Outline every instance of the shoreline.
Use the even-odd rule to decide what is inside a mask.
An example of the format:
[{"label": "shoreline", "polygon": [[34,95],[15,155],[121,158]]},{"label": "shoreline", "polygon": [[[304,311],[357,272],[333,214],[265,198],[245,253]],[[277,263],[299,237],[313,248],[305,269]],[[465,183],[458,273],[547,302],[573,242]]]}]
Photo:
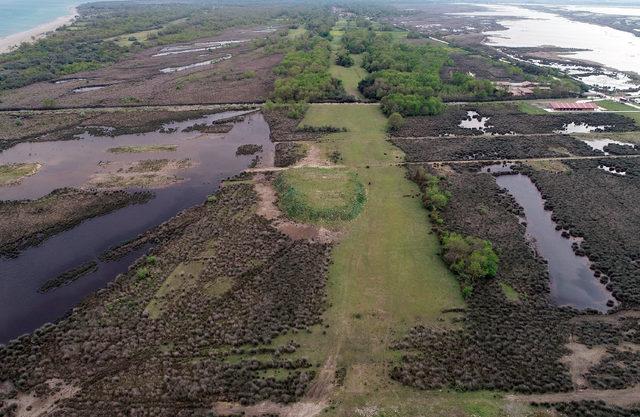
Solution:
[{"label": "shoreline", "polygon": [[49,33],[64,25],[71,23],[78,15],[77,7],[70,8],[69,14],[57,18],[53,20],[39,25],[31,29],[21,32],[13,34],[0,38],[0,53],[5,53],[11,51],[24,42],[30,43],[44,37]]}]

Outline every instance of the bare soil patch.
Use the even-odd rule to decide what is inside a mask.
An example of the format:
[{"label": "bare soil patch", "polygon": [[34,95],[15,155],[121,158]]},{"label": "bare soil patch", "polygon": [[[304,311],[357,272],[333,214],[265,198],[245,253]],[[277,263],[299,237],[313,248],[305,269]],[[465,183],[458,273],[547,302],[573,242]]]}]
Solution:
[{"label": "bare soil patch", "polygon": [[607,353],[605,346],[598,346],[590,347],[576,342],[572,342],[566,345],[571,353],[563,357],[560,361],[568,366],[575,388],[579,390],[587,388],[588,384],[585,375],[591,367],[599,363]]},{"label": "bare soil patch", "polygon": [[269,179],[266,178],[264,174],[257,174],[254,179],[254,188],[259,197],[257,210],[257,214],[262,216],[267,219],[273,221],[274,226],[282,233],[294,240],[309,240],[327,243],[334,242],[339,239],[340,233],[323,227],[295,222],[286,218],[277,205],[277,194]]}]

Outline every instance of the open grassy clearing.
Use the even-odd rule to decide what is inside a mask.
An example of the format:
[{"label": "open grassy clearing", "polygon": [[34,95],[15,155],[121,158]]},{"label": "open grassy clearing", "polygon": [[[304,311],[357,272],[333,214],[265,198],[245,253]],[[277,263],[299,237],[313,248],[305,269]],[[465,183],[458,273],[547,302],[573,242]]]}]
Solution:
[{"label": "open grassy clearing", "polygon": [[40,169],[42,164],[34,163],[22,163],[16,164],[0,165],[0,186],[4,186],[18,183],[24,178],[36,174]]},{"label": "open grassy clearing", "polygon": [[506,283],[500,281],[500,285],[503,292],[505,296],[509,301],[516,302],[520,300],[520,295],[513,287]]},{"label": "open grassy clearing", "polygon": [[307,33],[307,29],[303,27],[299,27],[294,29],[289,29],[287,37],[291,39],[297,38],[298,37],[306,33]]},{"label": "open grassy clearing", "polygon": [[349,27],[349,22],[345,20],[339,20],[331,31],[332,38],[331,47],[334,53],[332,56],[332,64],[330,68],[330,72],[331,76],[342,81],[343,86],[347,93],[354,96],[359,99],[363,98],[358,89],[358,83],[366,76],[367,72],[362,66],[362,54],[350,54],[354,62],[351,67],[345,67],[335,64],[335,53],[341,46],[341,42],[345,29]]},{"label": "open grassy clearing", "polygon": [[157,29],[153,29],[130,33],[106,39],[106,41],[113,41],[120,46],[125,47],[131,46],[135,42],[144,43],[148,41],[151,36],[157,35],[160,30],[165,29],[172,24],[182,23],[187,20],[183,18],[175,20],[164,25]]},{"label": "open grassy clearing", "polygon": [[632,119],[633,119],[636,124],[636,125],[640,126],[640,110],[634,109],[634,111],[630,111],[622,113],[619,114],[621,114]]},{"label": "open grassy clearing", "polygon": [[562,161],[558,160],[539,160],[527,162],[528,165],[538,170],[548,171],[557,173],[562,172],[570,171],[570,168],[563,163]]},{"label": "open grassy clearing", "polygon": [[536,115],[547,114],[549,113],[542,108],[533,104],[526,102],[519,102],[518,105],[518,109],[522,112],[527,114]]},{"label": "open grassy clearing", "polygon": [[598,106],[610,111],[635,111],[639,109],[637,109],[624,103],[612,100],[602,100],[595,102]]},{"label": "open grassy clearing", "polygon": [[[167,277],[153,298],[147,306],[145,310],[150,318],[156,319],[160,317],[164,309],[165,300],[170,297],[172,293],[185,289],[190,285],[193,285],[205,266],[204,262],[198,261],[187,261],[179,264],[174,270],[169,277]],[[144,279],[144,273],[139,270],[140,279]]]},{"label": "open grassy clearing", "polygon": [[351,54],[355,64],[350,67],[344,67],[333,63],[330,68],[330,72],[333,77],[342,81],[344,87],[347,93],[358,98],[362,98],[361,94],[358,90],[358,84],[367,73],[366,70],[361,67],[362,57],[360,54]]},{"label": "open grassy clearing", "polygon": [[[389,379],[389,370],[399,354],[389,349],[390,342],[418,323],[433,326],[452,326],[450,314],[441,314],[442,309],[464,306],[457,281],[438,256],[439,244],[435,235],[429,233],[430,225],[417,193],[417,186],[405,178],[405,168],[391,164],[402,159],[404,155],[386,140],[386,120],[376,105],[318,105],[311,106],[302,123],[311,126],[329,125],[347,128],[347,132],[333,133],[326,136],[319,143],[327,154],[336,150],[343,156],[342,163],[355,170],[367,189],[367,202],[362,213],[353,221],[342,225],[344,236],[334,251],[328,286],[330,308],[325,314],[326,327],[294,335],[295,342],[302,344],[295,355],[307,357],[312,363],[323,364],[328,358],[335,359],[338,373],[346,374],[342,385],[336,389],[331,406],[325,415],[345,417],[355,415],[390,416],[438,415],[457,416],[524,416],[530,409],[507,406],[500,393],[484,392],[461,393],[444,391],[420,391],[397,384]],[[282,341],[290,340],[291,335],[282,336]]]},{"label": "open grassy clearing", "polygon": [[350,220],[356,217],[361,211],[366,201],[366,194],[363,186],[355,172],[343,169],[301,168],[286,171],[280,174],[275,183],[280,195],[279,202],[280,208],[290,217],[297,220],[306,221],[332,222],[342,220]]}]

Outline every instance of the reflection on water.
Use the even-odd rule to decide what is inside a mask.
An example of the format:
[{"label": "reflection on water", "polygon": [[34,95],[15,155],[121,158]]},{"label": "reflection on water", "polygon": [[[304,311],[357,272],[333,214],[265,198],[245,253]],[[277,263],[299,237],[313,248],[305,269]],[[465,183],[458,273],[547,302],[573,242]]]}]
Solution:
[{"label": "reflection on water", "polygon": [[[554,303],[563,306],[570,306],[580,309],[594,309],[604,312],[608,310],[607,303],[611,298],[610,294],[595,276],[586,257],[579,257],[573,252],[572,244],[578,240],[562,237],[562,231],[556,230],[556,226],[551,217],[553,213],[544,209],[544,201],[538,189],[527,176],[521,174],[497,175],[496,180],[498,186],[506,189],[524,209],[526,224],[526,234],[534,246],[539,255],[547,261],[550,279],[551,296]],[[506,170],[504,165],[490,166],[493,172]]]},{"label": "reflection on water", "polygon": [[625,176],[628,174],[623,170],[617,170],[616,168],[601,164],[601,165],[598,166],[598,169],[600,169],[612,174],[623,176]]},{"label": "reflection on water", "polygon": [[633,146],[632,144],[618,141],[610,139],[604,139],[600,138],[596,139],[589,138],[587,139],[582,139],[582,141],[589,145],[592,149],[602,151],[605,155],[609,155],[609,153],[604,151],[605,147],[611,144],[615,144],[625,146]]},{"label": "reflection on water", "polygon": [[76,88],[72,90],[75,93],[80,93],[94,91],[98,90],[103,89],[109,86],[110,85],[96,85],[94,86],[89,86]]},{"label": "reflection on water", "polygon": [[246,42],[249,40],[233,40],[229,41],[219,41],[196,43],[188,45],[183,45],[166,47],[162,49],[159,53],[153,55],[153,57],[157,57],[181,54],[188,53],[198,52],[211,51],[232,45]]},{"label": "reflection on water", "polygon": [[564,134],[579,133],[588,133],[596,131],[603,131],[610,126],[606,125],[594,126],[589,125],[585,123],[576,124],[575,122],[571,122],[571,123],[563,125],[563,129],[559,130],[555,130],[554,133]]},{"label": "reflection on water", "polygon": [[224,55],[226,56],[218,58],[200,62],[178,67],[170,67],[161,69],[160,72],[165,73],[170,73],[183,71],[189,69],[210,65],[226,60],[233,58],[231,54]]},{"label": "reflection on water", "polygon": [[469,129],[476,129],[485,132],[487,128],[491,127],[486,124],[490,118],[488,117],[480,117],[479,113],[472,111],[467,111],[467,119],[462,120],[459,124],[459,127]]},{"label": "reflection on water", "polygon": [[[250,164],[253,156],[236,156],[236,148],[242,144],[256,144],[264,146],[262,156],[265,161],[273,161],[273,145],[269,139],[269,129],[261,114],[249,114],[227,134],[203,134],[196,131],[182,132],[186,127],[234,115],[238,112],[227,112],[185,122],[171,123],[163,126],[163,131],[177,129],[171,134],[157,132],[116,137],[93,137],[87,134],[80,140],[18,144],[0,154],[0,163],[38,161],[45,165],[39,174],[26,178],[20,186],[0,188],[0,200],[40,197],[61,186],[80,186],[99,168],[97,162],[107,160],[130,161],[155,158],[190,159],[196,163],[179,174],[186,180],[171,186],[155,190],[155,198],[145,204],[133,205],[85,222],[44,242],[39,246],[30,248],[14,259],[0,258],[0,343],[31,331],[45,323],[57,320],[90,293],[104,286],[118,274],[126,271],[130,263],[147,249],[142,249],[119,260],[110,262],[98,262],[98,270],[68,285],[43,294],[38,292],[43,283],[82,263],[93,260],[110,247],[126,241],[174,216],[180,211],[201,203],[218,188],[220,181],[241,172]],[[175,152],[140,154],[114,154],[106,151],[113,146],[147,145],[172,143],[178,147]]]}]

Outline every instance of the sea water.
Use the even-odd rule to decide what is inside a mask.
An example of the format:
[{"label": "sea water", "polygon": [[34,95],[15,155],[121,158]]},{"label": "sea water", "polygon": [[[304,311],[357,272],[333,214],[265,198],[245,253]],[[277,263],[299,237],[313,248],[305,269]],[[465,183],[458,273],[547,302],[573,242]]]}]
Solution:
[{"label": "sea water", "polygon": [[504,17],[497,22],[508,29],[502,30],[485,32],[488,38],[488,43],[495,46],[514,47],[530,47],[553,46],[564,48],[583,49],[573,53],[560,54],[568,57],[595,62],[620,71],[628,71],[640,74],[640,38],[631,33],[614,29],[609,27],[575,21],[555,14],[528,9],[524,7],[508,5],[482,5],[487,11],[457,14],[480,17],[485,16]]},{"label": "sea water", "polygon": [[0,0],[0,38],[32,29],[38,26],[70,14],[71,8],[85,2],[81,0]]}]

